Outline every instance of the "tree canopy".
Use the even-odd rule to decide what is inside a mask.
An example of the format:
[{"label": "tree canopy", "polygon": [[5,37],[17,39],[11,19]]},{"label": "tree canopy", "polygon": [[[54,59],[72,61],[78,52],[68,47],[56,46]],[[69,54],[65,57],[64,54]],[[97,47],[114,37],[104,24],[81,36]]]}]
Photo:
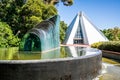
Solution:
[{"label": "tree canopy", "polygon": [[55,5],[45,5],[42,0],[27,0],[25,3],[25,0],[1,0],[0,5],[1,9],[0,7],[0,18],[2,22],[6,22],[11,28],[14,34],[17,34],[19,31],[20,33],[19,37],[22,38],[25,33],[30,29],[32,28],[37,24],[43,20],[44,20],[56,14],[57,14],[57,9],[53,6]]},{"label": "tree canopy", "polygon": [[16,35],[15,37],[9,25],[3,22],[0,22],[0,47],[14,47],[19,45],[19,39],[17,37]]},{"label": "tree canopy", "polygon": [[112,29],[106,29],[102,30],[102,31],[108,39],[112,41],[116,41],[120,40],[120,28],[119,27],[115,27]]}]

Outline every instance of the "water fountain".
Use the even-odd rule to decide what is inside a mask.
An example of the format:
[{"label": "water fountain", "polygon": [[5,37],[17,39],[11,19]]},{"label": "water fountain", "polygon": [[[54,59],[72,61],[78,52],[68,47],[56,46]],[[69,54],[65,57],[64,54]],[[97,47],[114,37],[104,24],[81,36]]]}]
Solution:
[{"label": "water fountain", "polygon": [[[41,24],[36,25],[36,27],[27,32],[22,41],[20,47],[20,51],[15,50],[12,52],[11,50],[11,54],[9,53],[7,53],[7,49],[1,52],[3,53],[2,56],[0,54],[0,80],[91,80],[97,77],[101,71],[101,65],[102,61],[101,60],[102,58],[101,51],[99,50],[87,47],[88,48],[76,46],[69,46],[59,47],[59,17],[60,16],[56,15],[51,18],[40,23]],[[8,61],[8,57],[10,55],[9,59]]]},{"label": "water fountain", "polygon": [[28,31],[26,35],[24,37],[22,42],[20,46],[20,50],[27,51],[42,51],[40,52],[47,50],[53,49],[58,47],[60,46],[59,43],[59,24],[60,20],[58,15],[56,15],[51,18],[47,20],[43,21],[37,25],[32,29]]}]

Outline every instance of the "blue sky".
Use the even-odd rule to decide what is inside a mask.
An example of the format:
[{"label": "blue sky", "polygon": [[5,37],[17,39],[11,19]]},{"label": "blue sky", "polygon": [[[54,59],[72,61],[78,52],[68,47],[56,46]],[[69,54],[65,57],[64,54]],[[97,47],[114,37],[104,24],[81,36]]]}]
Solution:
[{"label": "blue sky", "polygon": [[61,20],[65,21],[69,26],[70,23],[78,12],[83,11],[85,14],[93,24],[97,26],[98,28],[103,30],[104,29],[112,28],[116,26],[120,27],[120,0],[74,0],[74,4],[71,6],[67,7],[65,6],[61,3],[60,3],[56,6],[58,10],[59,14],[61,18]]}]

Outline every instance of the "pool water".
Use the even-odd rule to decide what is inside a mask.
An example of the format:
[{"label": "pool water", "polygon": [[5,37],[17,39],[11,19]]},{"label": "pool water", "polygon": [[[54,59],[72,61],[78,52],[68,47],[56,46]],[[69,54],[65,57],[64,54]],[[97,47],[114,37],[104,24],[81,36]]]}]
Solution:
[{"label": "pool water", "polygon": [[100,51],[99,50],[91,48],[77,47],[70,46],[68,47],[59,47],[51,50],[43,51],[45,52],[34,51],[36,52],[30,51],[18,51],[18,48],[5,48],[7,49],[3,48],[0,48],[0,53],[1,51],[0,56],[0,60],[34,60],[49,59],[62,58],[66,58],[79,57],[79,56],[83,57],[88,55],[97,54],[95,53]]}]

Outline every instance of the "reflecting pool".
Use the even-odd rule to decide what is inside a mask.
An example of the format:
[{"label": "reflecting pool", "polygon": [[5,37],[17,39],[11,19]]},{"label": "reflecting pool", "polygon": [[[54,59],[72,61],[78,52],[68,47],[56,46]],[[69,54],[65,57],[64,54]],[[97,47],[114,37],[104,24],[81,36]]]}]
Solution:
[{"label": "reflecting pool", "polygon": [[[1,80],[91,80],[95,78],[99,75],[101,71],[102,57],[101,51],[97,49],[80,47],[78,46],[67,46],[63,47],[60,47],[44,51],[41,52],[37,51],[18,51],[18,48],[12,48],[4,49],[0,49],[0,68],[0,72],[2,72],[0,79]],[[7,78],[6,76],[7,74]]]},{"label": "reflecting pool", "polygon": [[[56,60],[59,59],[74,58],[76,58],[80,56],[82,58],[84,58],[86,56],[95,55],[98,50],[96,49],[89,48],[79,47],[75,46],[77,47],[70,46],[68,47],[61,47],[46,51],[42,52],[43,53],[39,52],[35,52],[27,51],[29,52],[25,51],[27,52],[23,51],[25,52],[21,51],[18,51],[18,48],[14,47],[16,48],[0,48],[0,58],[1,62],[3,60],[34,60],[32,61],[37,60],[48,60],[53,59],[51,60],[56,59]],[[106,58],[102,58],[102,69],[101,74],[96,78],[92,80],[120,80],[120,61],[118,61],[111,59]],[[69,68],[67,69],[66,70],[70,71],[68,70],[72,68]],[[73,78],[70,75],[68,76],[71,78]],[[83,67],[86,67],[84,64]],[[71,60],[70,62],[67,63],[70,64]],[[67,66],[68,67],[71,65]],[[42,68],[44,68],[43,66]],[[63,77],[64,79],[64,76]]]},{"label": "reflecting pool", "polygon": [[42,52],[37,51],[33,52],[35,51],[18,51],[18,48],[0,48],[0,53],[1,51],[0,56],[0,60],[33,60],[48,59],[52,59],[61,58],[65,58],[80,57],[78,56],[84,57],[85,55],[87,56],[88,54],[88,56],[93,54],[97,54],[95,53],[99,50],[90,48],[79,47],[75,46],[77,47],[70,46],[68,47],[60,47],[53,49],[45,51],[41,53]]}]

